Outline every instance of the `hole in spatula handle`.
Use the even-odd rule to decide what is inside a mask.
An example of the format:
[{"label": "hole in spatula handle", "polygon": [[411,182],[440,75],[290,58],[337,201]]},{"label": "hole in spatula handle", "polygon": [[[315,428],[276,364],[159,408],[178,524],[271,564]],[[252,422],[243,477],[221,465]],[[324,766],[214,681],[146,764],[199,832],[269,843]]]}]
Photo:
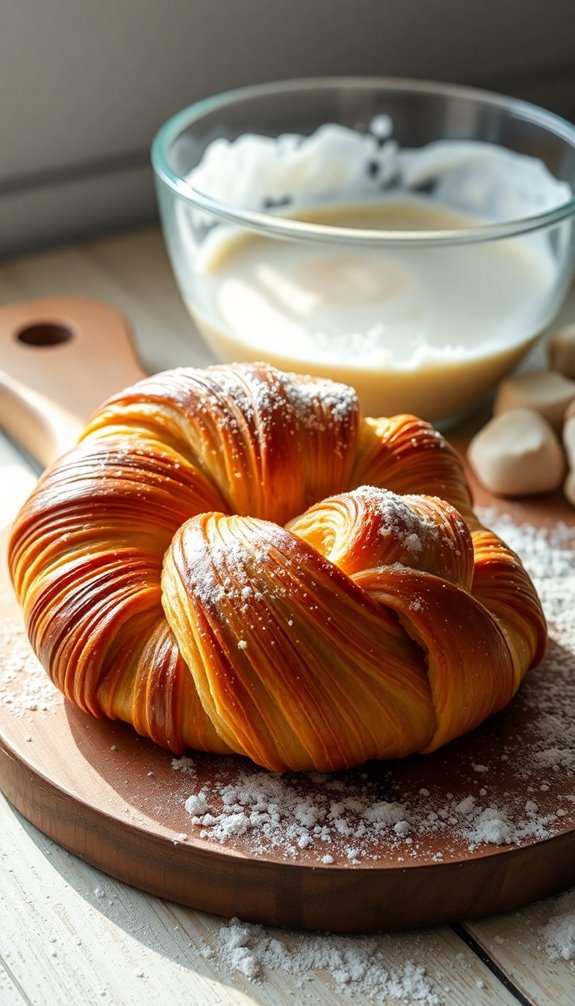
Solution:
[{"label": "hole in spatula handle", "polygon": [[74,335],[72,329],[62,324],[50,322],[41,322],[25,326],[16,333],[16,340],[27,345],[42,348],[58,345],[70,341]]}]

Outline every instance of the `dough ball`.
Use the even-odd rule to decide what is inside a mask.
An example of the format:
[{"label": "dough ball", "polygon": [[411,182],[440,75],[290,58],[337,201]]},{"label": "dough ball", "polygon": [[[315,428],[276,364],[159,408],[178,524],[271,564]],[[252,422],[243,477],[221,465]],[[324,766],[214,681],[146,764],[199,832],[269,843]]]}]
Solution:
[{"label": "dough ball", "polygon": [[571,470],[566,477],[563,488],[565,497],[572,506],[575,506],[575,471]]},{"label": "dough ball", "polygon": [[547,348],[549,363],[551,368],[567,377],[575,380],[575,322],[558,330],[551,335],[548,342]]},{"label": "dough ball", "polygon": [[515,376],[502,381],[497,392],[494,407],[494,413],[499,414],[510,409],[529,409],[540,413],[559,432],[562,427],[567,406],[575,399],[575,382],[555,371],[539,371]]},{"label": "dough ball", "polygon": [[478,479],[486,489],[497,495],[530,495],[552,491],[560,486],[564,477],[566,464],[559,438],[548,421],[536,411],[529,409],[511,409],[494,416],[471,441],[468,451],[468,460]]},{"label": "dough ball", "polygon": [[564,418],[564,425],[566,425],[571,418],[575,417],[575,400],[573,400],[568,406],[565,413]]},{"label": "dough ball", "polygon": [[575,401],[567,409],[562,435],[564,448],[566,453],[568,465],[570,469],[567,475],[564,485],[564,494],[566,498],[571,505],[575,506]]},{"label": "dough ball", "polygon": [[575,408],[570,408],[568,411],[562,433],[563,443],[570,467],[575,467]]}]

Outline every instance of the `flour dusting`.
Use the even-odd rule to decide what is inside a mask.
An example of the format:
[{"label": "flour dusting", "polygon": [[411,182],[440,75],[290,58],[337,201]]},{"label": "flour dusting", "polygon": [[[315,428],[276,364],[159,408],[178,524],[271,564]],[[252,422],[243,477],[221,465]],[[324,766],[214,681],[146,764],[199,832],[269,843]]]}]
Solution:
[{"label": "flour dusting", "polygon": [[555,903],[552,916],[540,932],[543,939],[543,946],[549,957],[553,960],[561,959],[569,961],[575,961],[575,889],[559,897]]},{"label": "flour dusting", "polygon": [[[423,1006],[438,1006],[441,1000],[423,968],[409,959],[397,968],[389,964],[382,949],[386,940],[365,937],[299,936],[292,935],[289,941],[258,925],[244,923],[235,918],[220,928],[217,947],[219,958],[232,972],[236,972],[253,981],[262,978],[267,971],[281,972],[303,980],[321,971],[329,972],[338,993],[363,994],[377,1002],[398,1001],[423,1004]],[[204,949],[205,956],[213,957],[213,947]]]}]

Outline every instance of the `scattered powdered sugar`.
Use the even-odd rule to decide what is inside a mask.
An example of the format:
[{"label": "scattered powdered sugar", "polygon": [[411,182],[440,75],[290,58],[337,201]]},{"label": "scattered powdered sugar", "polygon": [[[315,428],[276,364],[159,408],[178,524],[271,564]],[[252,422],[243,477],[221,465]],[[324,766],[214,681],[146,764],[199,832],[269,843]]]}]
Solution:
[{"label": "scattered powdered sugar", "polygon": [[286,378],[285,387],[290,403],[298,415],[308,427],[319,424],[322,429],[321,421],[316,412],[318,407],[328,412],[333,421],[344,423],[349,422],[356,413],[358,408],[357,394],[353,388],[347,385],[322,378],[304,379],[293,374],[292,379]]},{"label": "scattered powdered sugar", "polygon": [[518,554],[533,580],[539,595],[554,638],[575,648],[575,616],[570,599],[570,591],[575,585],[575,528],[560,522],[551,529],[537,528],[527,524],[516,524],[508,514],[499,514],[493,509],[477,510],[481,520],[504,540],[507,545]]},{"label": "scattered powdered sugar", "polygon": [[[209,550],[195,538],[193,548],[188,544],[188,556],[193,555],[195,560],[189,564],[188,583],[198,601],[206,608],[218,608],[220,613],[232,607],[246,617],[246,631],[249,625],[247,618],[253,611],[253,605],[263,600],[263,593],[259,588],[265,584],[266,596],[285,597],[287,592],[284,573],[293,566],[298,569],[300,556],[295,539],[280,526],[266,521],[259,526],[259,537],[257,543],[249,535],[233,537],[218,524],[219,535],[210,533]],[[241,637],[236,643],[239,650],[247,649],[249,642]]]},{"label": "scattered powdered sugar", "polygon": [[571,890],[557,899],[554,908],[554,913],[547,923],[541,930],[541,934],[543,941],[543,947],[552,960],[561,959],[571,961],[575,961],[575,890]]},{"label": "scattered powdered sugar", "polygon": [[[318,861],[323,862],[334,846],[338,846],[339,855],[352,862],[369,852],[373,853],[382,832],[388,830],[397,836],[406,834],[409,829],[405,808],[400,804],[375,798],[375,788],[364,772],[363,784],[355,784],[353,796],[344,792],[347,787],[341,776],[332,777],[315,773],[304,776],[281,776],[247,766],[238,768],[237,782],[229,783],[229,770],[223,782],[217,775],[185,799],[185,808],[191,816],[192,824],[200,827],[200,836],[222,843],[239,836],[248,836],[251,852],[256,855],[280,849],[283,854],[296,859],[302,850],[316,850]],[[190,773],[190,761],[188,757],[186,767]],[[173,763],[176,769],[179,762],[176,758]]]},{"label": "scattered powdered sugar", "polygon": [[[0,677],[0,702],[15,718],[22,718],[28,714],[40,711],[47,712],[62,702],[62,697],[46,673],[40,666],[32,651],[24,629],[18,629],[8,626],[0,626],[0,650],[2,654],[2,673]],[[0,605],[3,611],[8,602],[7,598],[0,596]]]},{"label": "scattered powdered sugar", "polygon": [[[328,971],[339,993],[365,995],[377,1002],[400,1001],[435,1006],[441,1002],[423,968],[412,961],[404,961],[400,967],[393,967],[386,959],[384,951],[385,940],[365,937],[312,936],[291,934],[280,938],[259,925],[244,923],[235,918],[220,928],[217,949],[219,963],[253,981],[264,978],[269,971],[282,972],[303,980],[322,970]],[[214,957],[213,947],[205,947],[205,957]]]},{"label": "scattered powdered sugar", "polygon": [[382,522],[380,532],[382,536],[393,535],[409,553],[420,553],[425,545],[438,539],[441,534],[436,521],[412,509],[412,505],[420,502],[425,498],[412,495],[400,495],[389,490],[363,485],[349,492],[348,496],[362,500],[378,514]]},{"label": "scattered powdered sugar", "polygon": [[[276,775],[239,762],[234,780],[230,783],[230,766],[220,773],[217,766],[208,781],[204,780],[185,798],[184,806],[201,838],[222,844],[239,839],[253,856],[277,853],[294,860],[302,858],[322,865],[364,863],[390,860],[401,862],[424,855],[432,837],[432,861],[459,854],[462,848],[471,851],[482,845],[511,845],[549,837],[561,822],[564,813],[561,808],[544,814],[535,799],[526,799],[520,785],[520,795],[507,793],[506,806],[488,803],[486,788],[463,797],[424,789],[414,794],[406,787],[399,800],[392,797],[392,790],[397,789],[397,781],[388,780],[389,795],[382,799],[386,779],[379,766],[367,766],[365,771],[334,774]],[[185,768],[192,782],[195,773],[191,759],[187,758]],[[179,768],[179,759],[173,759],[174,769]],[[436,851],[437,839],[444,850]]]}]

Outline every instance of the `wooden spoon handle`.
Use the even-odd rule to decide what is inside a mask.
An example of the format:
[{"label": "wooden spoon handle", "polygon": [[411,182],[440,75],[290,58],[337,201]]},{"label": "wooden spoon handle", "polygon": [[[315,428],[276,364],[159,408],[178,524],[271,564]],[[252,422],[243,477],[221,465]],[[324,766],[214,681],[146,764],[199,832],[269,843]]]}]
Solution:
[{"label": "wooden spoon handle", "polygon": [[4,306],[0,310],[0,424],[7,434],[44,466],[73,445],[90,414],[110,395],[145,376],[135,353],[129,326],[121,313],[110,306],[94,300],[74,297],[54,297]]}]

